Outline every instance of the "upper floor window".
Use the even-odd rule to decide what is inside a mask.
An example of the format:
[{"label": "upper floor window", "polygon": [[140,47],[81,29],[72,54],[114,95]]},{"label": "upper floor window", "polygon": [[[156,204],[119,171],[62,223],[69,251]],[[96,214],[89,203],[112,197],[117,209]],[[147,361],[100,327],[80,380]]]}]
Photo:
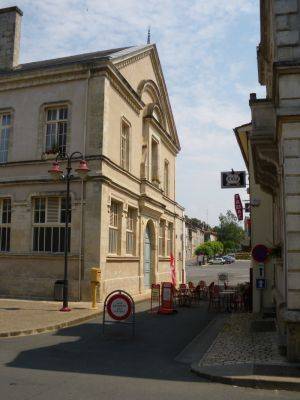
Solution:
[{"label": "upper floor window", "polygon": [[120,203],[119,203],[115,201],[111,201],[110,211],[109,232],[109,253],[114,254],[118,254],[119,250],[120,236]]},{"label": "upper floor window", "polygon": [[151,145],[151,180],[155,185],[159,185],[160,181],[159,182],[158,155],[158,143],[152,136]]},{"label": "upper floor window", "polygon": [[159,231],[159,254],[160,256],[164,256],[165,254],[165,221],[160,220]]},{"label": "upper floor window", "polygon": [[127,170],[129,170],[129,150],[130,130],[130,126],[123,120],[122,119],[121,134],[121,167]]},{"label": "upper floor window", "polygon": [[9,252],[10,250],[10,242],[11,210],[11,199],[0,199],[0,251],[3,252]]},{"label": "upper floor window", "polygon": [[169,196],[169,163],[166,159],[164,165],[164,191],[166,196]]},{"label": "upper floor window", "polygon": [[9,113],[2,113],[4,114],[0,114],[0,163],[3,163],[7,162],[8,156],[8,150],[9,138],[12,126],[12,121],[11,114]]},{"label": "upper floor window", "polygon": [[59,107],[52,107],[46,109],[46,152],[60,153],[65,156],[66,150],[67,139],[68,119],[68,106],[61,106]]},{"label": "upper floor window", "polygon": [[167,255],[170,256],[173,252],[173,224],[171,223],[168,224],[167,235]]},{"label": "upper floor window", "polygon": [[[65,246],[65,232],[66,210],[66,199],[57,197],[38,197],[33,200],[33,251],[44,252],[64,252]],[[70,245],[71,229],[69,226],[68,233],[68,251],[70,251]],[[69,210],[69,224],[71,221],[71,210]],[[70,200],[68,204],[72,204]]]},{"label": "upper floor window", "polygon": [[129,254],[134,255],[135,251],[135,216],[136,212],[133,208],[129,207],[128,210],[126,224],[126,253]]}]

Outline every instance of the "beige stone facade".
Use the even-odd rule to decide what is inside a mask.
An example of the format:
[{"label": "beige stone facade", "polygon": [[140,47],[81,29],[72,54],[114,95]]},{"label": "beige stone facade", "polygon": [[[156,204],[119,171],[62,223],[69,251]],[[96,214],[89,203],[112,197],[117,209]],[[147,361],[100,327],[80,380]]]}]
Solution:
[{"label": "beige stone facade", "polygon": [[[0,59],[0,134],[4,150],[0,154],[1,165],[0,188],[1,231],[0,296],[13,296],[53,298],[54,281],[63,278],[63,235],[65,183],[52,181],[47,172],[57,151],[69,153],[80,151],[84,156],[91,171],[86,181],[81,181],[75,172],[71,184],[71,212],[69,280],[71,299],[90,299],[89,269],[99,265],[102,274],[100,298],[115,289],[123,289],[135,296],[148,294],[150,284],[170,280],[170,254],[174,254],[178,283],[184,275],[184,221],[183,208],[175,201],[175,187],[176,175],[175,162],[180,146],[163,75],[155,45],[143,46],[111,50],[59,59],[19,65]],[[17,9],[0,10],[0,18],[21,17]],[[73,163],[74,170],[79,165],[76,159]]]},{"label": "beige stone facade", "polygon": [[300,361],[300,270],[299,266],[300,256],[300,179],[300,64],[299,60],[300,52],[300,0],[261,0],[261,40],[258,50],[258,70],[260,83],[266,86],[266,99],[257,99],[255,94],[250,94],[250,105],[252,113],[252,123],[248,133],[250,158],[253,170],[249,170],[250,176],[250,192],[260,200],[251,210],[252,228],[257,241],[269,247],[277,250],[277,256],[270,258],[267,267],[268,289],[265,294],[267,305],[274,304],[276,308],[280,340],[281,345],[286,347],[289,360]]}]

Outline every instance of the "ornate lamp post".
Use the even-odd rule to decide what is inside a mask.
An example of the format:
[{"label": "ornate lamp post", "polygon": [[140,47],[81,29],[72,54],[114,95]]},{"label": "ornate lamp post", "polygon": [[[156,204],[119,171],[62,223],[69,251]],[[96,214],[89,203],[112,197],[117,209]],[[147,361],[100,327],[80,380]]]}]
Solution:
[{"label": "ornate lamp post", "polygon": [[[68,307],[68,259],[69,237],[68,233],[69,215],[69,206],[70,186],[70,182],[73,177],[72,173],[72,168],[71,164],[74,159],[80,158],[79,167],[75,170],[81,179],[85,179],[89,171],[90,171],[85,160],[84,160],[81,152],[76,151],[69,155],[69,154],[64,155],[60,154],[56,157],[56,161],[53,163],[52,168],[48,171],[52,178],[57,181],[61,179],[65,181],[67,186],[66,191],[66,201],[65,226],[64,249],[64,274],[63,297],[63,307],[59,310],[64,312],[68,312],[72,310]],[[61,169],[58,160],[67,161],[66,173]]]}]

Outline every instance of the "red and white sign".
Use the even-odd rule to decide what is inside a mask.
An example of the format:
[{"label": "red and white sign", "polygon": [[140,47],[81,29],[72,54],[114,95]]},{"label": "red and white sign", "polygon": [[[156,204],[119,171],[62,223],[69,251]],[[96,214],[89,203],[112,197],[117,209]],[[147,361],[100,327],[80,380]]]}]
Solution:
[{"label": "red and white sign", "polygon": [[175,259],[172,253],[171,252],[170,259],[171,276],[172,283],[175,287],[176,285],[176,274],[175,263]]},{"label": "red and white sign", "polygon": [[243,208],[241,200],[239,194],[235,194],[234,197],[235,209],[237,216],[238,220],[241,221],[243,220]]},{"label": "red and white sign", "polygon": [[173,313],[174,309],[173,308],[173,284],[170,282],[164,282],[162,283],[161,300],[161,306],[158,313],[167,314]]},{"label": "red and white sign", "polygon": [[131,314],[132,312],[132,305],[130,300],[126,295],[119,293],[110,297],[107,304],[107,311],[110,317],[115,320],[119,321],[127,319]]}]

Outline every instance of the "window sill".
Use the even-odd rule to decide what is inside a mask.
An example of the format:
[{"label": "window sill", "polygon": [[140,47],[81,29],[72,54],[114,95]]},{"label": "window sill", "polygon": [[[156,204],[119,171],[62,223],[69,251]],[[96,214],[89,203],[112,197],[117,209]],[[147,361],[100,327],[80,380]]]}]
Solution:
[{"label": "window sill", "polygon": [[116,262],[114,261],[123,262],[135,262],[140,260],[140,258],[135,256],[129,256],[131,255],[126,256],[114,255],[108,255],[106,259],[107,262]]},{"label": "window sill", "polygon": [[159,256],[159,261],[170,261],[170,257],[163,256]]}]

